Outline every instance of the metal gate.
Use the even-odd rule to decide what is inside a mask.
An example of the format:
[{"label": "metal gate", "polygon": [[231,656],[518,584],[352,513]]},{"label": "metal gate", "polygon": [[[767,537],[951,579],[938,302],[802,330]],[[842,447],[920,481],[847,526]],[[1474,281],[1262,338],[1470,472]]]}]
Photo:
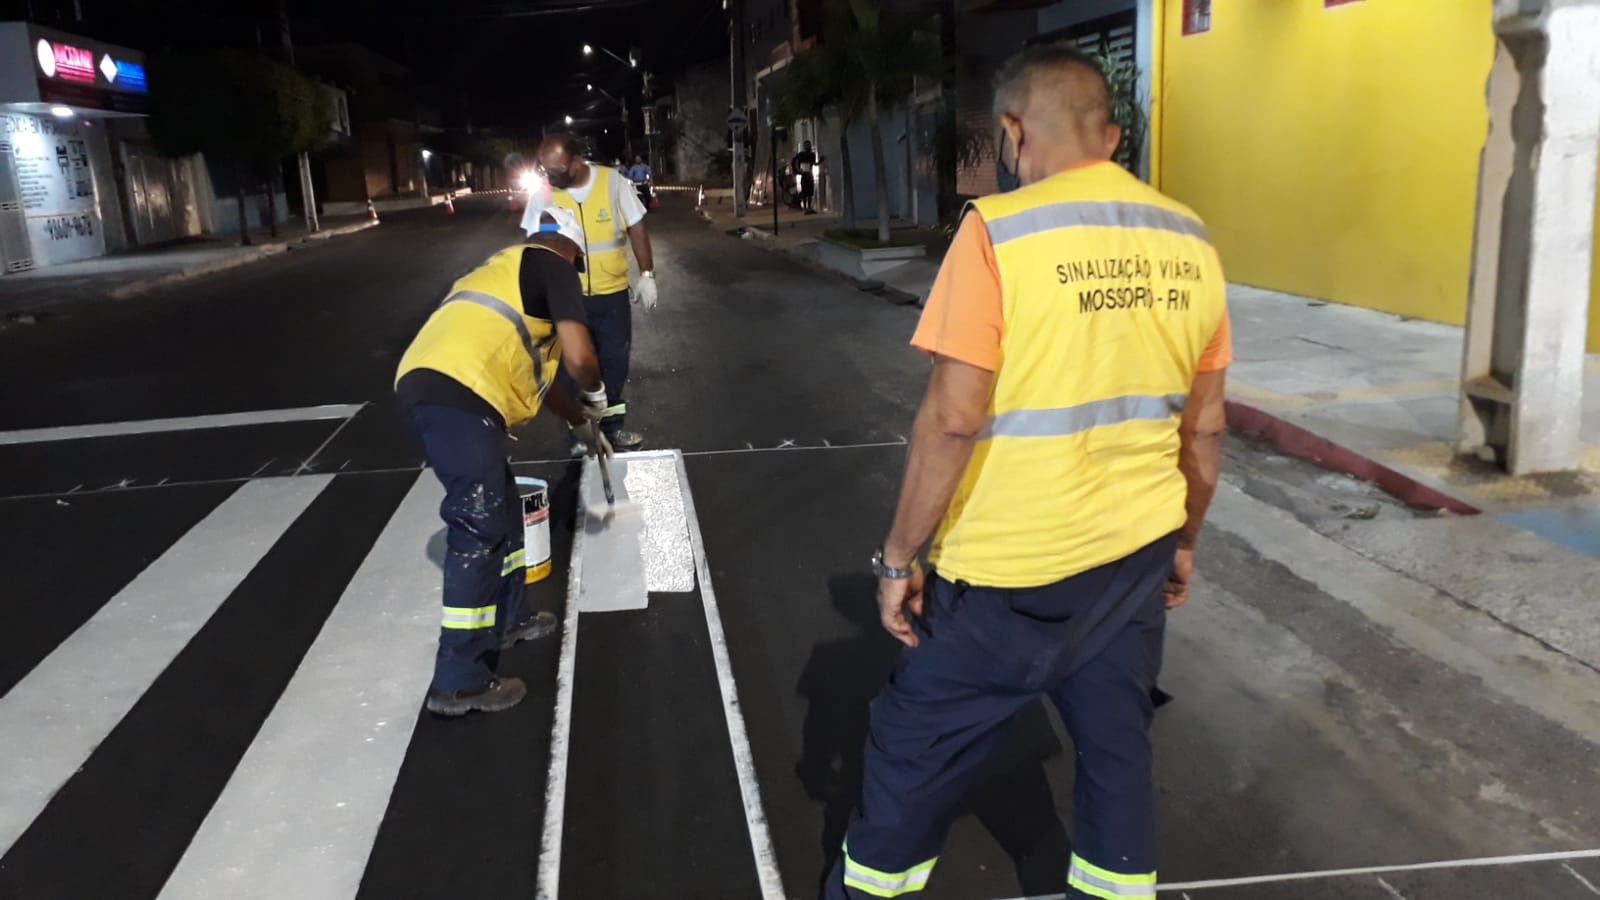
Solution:
[{"label": "metal gate", "polygon": [[190,220],[190,208],[193,204],[193,190],[188,181],[188,160],[174,161],[161,157],[150,142],[124,141],[121,146],[125,166],[129,213],[134,229],[134,241],[141,246],[169,241],[194,233]]},{"label": "metal gate", "polygon": [[15,168],[11,144],[0,141],[0,263],[7,274],[33,269],[35,265],[31,251]]}]

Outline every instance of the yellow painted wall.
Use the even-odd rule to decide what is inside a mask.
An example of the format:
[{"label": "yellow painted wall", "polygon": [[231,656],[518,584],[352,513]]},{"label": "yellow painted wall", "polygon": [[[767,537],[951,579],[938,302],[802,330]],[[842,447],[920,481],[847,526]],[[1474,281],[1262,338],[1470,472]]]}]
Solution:
[{"label": "yellow painted wall", "polygon": [[[1161,1],[1160,187],[1202,214],[1233,281],[1456,324],[1464,319],[1479,156],[1486,130],[1485,83],[1494,53],[1489,0],[1365,0],[1325,9],[1322,0],[1213,0],[1210,32],[1182,35],[1182,0]],[[1591,313],[1590,348],[1600,351],[1600,314]],[[1600,297],[1599,259],[1594,280]]]}]

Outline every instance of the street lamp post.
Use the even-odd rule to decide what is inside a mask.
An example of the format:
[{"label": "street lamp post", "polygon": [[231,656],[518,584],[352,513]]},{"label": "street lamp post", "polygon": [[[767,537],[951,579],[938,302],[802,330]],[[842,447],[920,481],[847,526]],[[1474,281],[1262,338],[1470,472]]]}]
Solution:
[{"label": "street lamp post", "polygon": [[614,52],[604,47],[597,47],[590,44],[586,43],[582,45],[582,51],[585,56],[592,56],[597,50],[611,57],[620,63],[631,68],[637,68],[637,60],[630,51],[629,57],[625,59]]}]

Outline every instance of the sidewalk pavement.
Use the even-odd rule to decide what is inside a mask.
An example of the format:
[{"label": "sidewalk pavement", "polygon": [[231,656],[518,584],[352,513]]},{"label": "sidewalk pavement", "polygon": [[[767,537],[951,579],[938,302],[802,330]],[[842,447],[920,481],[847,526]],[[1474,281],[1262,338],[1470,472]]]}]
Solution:
[{"label": "sidewalk pavement", "polygon": [[[1230,285],[1229,297],[1236,360],[1229,373],[1230,425],[1268,437],[1285,452],[1377,483],[1406,502],[1463,513],[1483,511],[1568,546],[1600,557],[1600,354],[1590,354],[1586,366],[1583,435],[1586,447],[1580,472],[1515,478],[1489,464],[1456,456],[1454,449],[1463,331],[1458,328],[1241,285]],[[738,222],[756,230],[772,248],[803,259],[814,259],[806,250],[832,222],[800,221],[782,225],[775,238],[756,212]],[[880,278],[895,288],[924,300],[937,272],[940,254],[932,251],[926,259],[913,260]],[[702,211],[720,228],[733,225],[731,209]]]},{"label": "sidewalk pavement", "polygon": [[[779,229],[774,235],[771,207],[752,207],[743,220],[734,217],[731,205],[708,203],[697,210],[703,218],[720,228],[744,227],[753,239],[762,240],[774,249],[822,268],[833,269],[822,262],[816,246],[824,231],[841,226],[837,215],[830,212],[808,215],[786,208],[779,211]],[[926,300],[943,254],[949,243],[948,238],[937,232],[923,230],[929,250],[925,257],[910,259],[876,273],[869,279],[851,278],[864,290],[887,293],[891,297],[920,305]],[[905,228],[905,223],[895,222],[895,229]]]},{"label": "sidewalk pavement", "polygon": [[301,223],[280,224],[278,238],[271,238],[263,229],[251,233],[256,243],[247,247],[238,246],[236,235],[210,236],[185,239],[156,247],[43,268],[0,277],[0,316],[25,316],[36,311],[80,301],[102,299],[122,300],[165,286],[251,263],[289,250],[312,241],[323,240],[365,229],[374,224],[364,216],[323,218],[321,231],[308,234]]}]

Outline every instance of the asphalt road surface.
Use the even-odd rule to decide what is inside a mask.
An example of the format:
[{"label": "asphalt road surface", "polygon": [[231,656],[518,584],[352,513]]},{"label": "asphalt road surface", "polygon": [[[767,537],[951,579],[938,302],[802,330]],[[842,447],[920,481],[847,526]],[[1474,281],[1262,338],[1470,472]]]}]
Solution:
[{"label": "asphalt road surface", "polygon": [[[454,278],[518,236],[514,217],[488,198],[386,219],[382,227],[129,302],[77,305],[0,332],[0,871],[0,899],[45,900],[184,898],[809,898],[837,849],[858,788],[867,708],[899,650],[877,627],[866,560],[885,529],[927,363],[905,345],[917,314],[714,229],[683,209],[651,216],[663,305],[637,317],[629,418],[654,451],[622,463],[620,506],[608,517],[580,513],[580,493],[594,490],[551,422],[532,423],[510,448],[520,471],[552,483],[555,571],[529,597],[565,620],[563,634],[508,651],[502,669],[529,680],[530,697],[512,713],[441,722],[421,712],[437,625],[440,490],[388,398],[393,369],[407,342]],[[1199,558],[1203,583],[1171,623],[1165,685],[1178,699],[1157,716],[1163,894],[1193,900],[1586,898],[1600,895],[1597,673],[1350,549],[1340,534],[1417,514],[1260,448],[1238,443]],[[952,834],[926,897],[977,900],[1060,895],[1070,843],[1071,747],[1053,713],[1030,707]],[[631,590],[643,608],[594,611]]]}]

